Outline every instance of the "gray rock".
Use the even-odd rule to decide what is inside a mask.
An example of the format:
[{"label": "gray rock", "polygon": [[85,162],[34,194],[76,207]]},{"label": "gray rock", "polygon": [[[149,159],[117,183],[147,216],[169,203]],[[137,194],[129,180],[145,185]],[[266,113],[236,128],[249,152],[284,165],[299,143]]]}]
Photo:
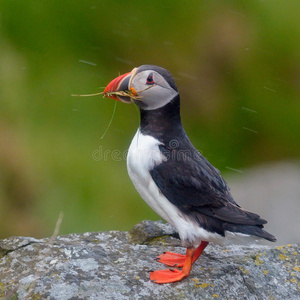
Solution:
[{"label": "gray rock", "polygon": [[145,221],[135,226],[130,232],[119,232],[115,231],[94,233],[74,234],[57,237],[52,244],[50,239],[37,239],[22,237],[13,237],[0,241],[0,299],[161,299],[300,299],[300,244],[288,245],[279,247],[259,246],[246,247],[242,246],[219,247],[214,245],[208,246],[200,258],[195,264],[189,277],[177,283],[158,285],[150,282],[148,271],[166,267],[155,261],[155,257],[165,251],[171,251],[185,253],[185,249],[181,247],[173,228],[160,222]]}]

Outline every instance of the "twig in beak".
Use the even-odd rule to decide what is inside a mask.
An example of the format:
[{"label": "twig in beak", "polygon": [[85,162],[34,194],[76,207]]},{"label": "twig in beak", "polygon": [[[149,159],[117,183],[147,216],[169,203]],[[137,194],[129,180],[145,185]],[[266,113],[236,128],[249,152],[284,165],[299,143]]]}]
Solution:
[{"label": "twig in beak", "polygon": [[132,86],[130,89],[131,90],[117,91],[108,92],[104,93],[102,92],[91,94],[72,94],[71,96],[81,97],[85,97],[102,95],[105,97],[116,96],[120,96],[127,97],[131,98],[135,100],[142,100],[142,96],[139,96],[139,94],[155,86],[157,84],[154,84],[140,91],[136,91]]}]

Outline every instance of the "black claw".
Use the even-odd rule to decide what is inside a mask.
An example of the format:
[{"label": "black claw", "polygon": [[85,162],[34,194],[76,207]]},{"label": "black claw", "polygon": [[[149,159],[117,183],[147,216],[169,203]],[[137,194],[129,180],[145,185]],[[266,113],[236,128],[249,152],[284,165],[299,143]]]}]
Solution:
[{"label": "black claw", "polygon": [[160,258],[156,257],[158,258],[156,258],[153,260],[159,261],[162,259]]},{"label": "black claw", "polygon": [[149,273],[154,272],[154,270],[150,270],[148,271]]},{"label": "black claw", "polygon": [[151,282],[156,282],[158,280],[151,280]]}]

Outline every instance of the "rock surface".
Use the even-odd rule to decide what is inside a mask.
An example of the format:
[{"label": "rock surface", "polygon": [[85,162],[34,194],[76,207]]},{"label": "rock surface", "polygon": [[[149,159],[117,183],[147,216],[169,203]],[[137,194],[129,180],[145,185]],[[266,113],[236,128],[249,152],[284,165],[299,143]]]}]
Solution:
[{"label": "rock surface", "polygon": [[208,246],[200,258],[195,264],[189,277],[177,283],[161,285],[150,283],[148,271],[166,267],[155,261],[155,257],[165,251],[186,252],[181,246],[172,227],[161,222],[145,221],[135,226],[130,232],[101,232],[95,233],[73,234],[57,237],[53,242],[49,239],[37,239],[22,237],[14,237],[0,241],[0,299],[161,299],[300,299],[300,244],[289,245],[277,247],[263,246],[254,246],[250,247],[240,246],[221,247],[213,245]]}]

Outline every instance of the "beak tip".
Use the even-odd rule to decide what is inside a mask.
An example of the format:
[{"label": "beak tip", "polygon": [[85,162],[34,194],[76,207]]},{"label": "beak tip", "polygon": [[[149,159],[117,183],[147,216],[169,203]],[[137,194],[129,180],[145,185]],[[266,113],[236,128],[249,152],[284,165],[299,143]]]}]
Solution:
[{"label": "beak tip", "polygon": [[112,80],[106,87],[103,93],[112,92],[113,92],[117,91],[120,85],[120,84],[124,78],[130,74],[132,73],[126,73],[124,74],[119,76]]},{"label": "beak tip", "polygon": [[[103,92],[103,96],[106,97],[116,100],[123,101],[116,96],[117,95],[109,94],[112,93],[119,91],[119,89],[124,79],[129,75],[131,75],[131,72],[130,72],[119,76],[112,80],[106,87]],[[120,91],[122,90],[121,88]]]}]

